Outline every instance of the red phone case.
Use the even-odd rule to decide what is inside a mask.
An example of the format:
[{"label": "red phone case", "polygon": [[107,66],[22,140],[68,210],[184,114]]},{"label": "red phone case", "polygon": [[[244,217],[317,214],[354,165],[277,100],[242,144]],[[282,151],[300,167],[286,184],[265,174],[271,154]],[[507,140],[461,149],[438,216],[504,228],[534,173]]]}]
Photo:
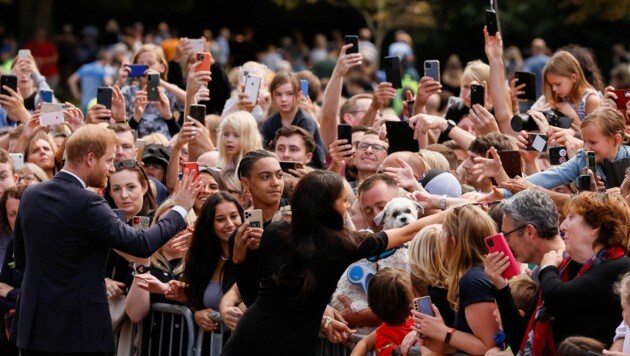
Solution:
[{"label": "red phone case", "polygon": [[197,62],[201,62],[201,63],[195,70],[195,72],[204,71],[210,71],[211,63],[211,54],[207,52],[197,52],[196,55]]},{"label": "red phone case", "polygon": [[194,171],[195,173],[193,177],[193,182],[196,181],[196,180],[199,175],[199,168],[197,163],[195,162],[187,162],[185,163],[184,164],[184,169],[188,169],[190,173],[190,171]]},{"label": "red phone case", "polygon": [[626,108],[626,104],[630,99],[630,89],[617,89],[612,91],[617,95],[617,100],[615,101],[617,106],[617,109],[621,110],[625,110]]},{"label": "red phone case", "polygon": [[503,278],[509,279],[521,273],[520,267],[513,254],[506,240],[502,233],[501,233],[484,238],[484,241],[490,253],[495,252],[503,252],[509,259],[509,266],[502,274]]}]

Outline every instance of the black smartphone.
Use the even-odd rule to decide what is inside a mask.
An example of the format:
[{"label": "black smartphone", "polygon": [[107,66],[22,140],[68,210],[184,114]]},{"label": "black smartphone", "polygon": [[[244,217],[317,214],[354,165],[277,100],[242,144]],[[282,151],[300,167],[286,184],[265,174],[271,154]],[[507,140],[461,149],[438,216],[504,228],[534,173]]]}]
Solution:
[{"label": "black smartphone", "polygon": [[155,73],[150,73],[148,74],[147,75],[147,101],[151,102],[152,101],[159,101],[159,95],[158,88],[160,80],[159,74]]},{"label": "black smartphone", "polygon": [[354,35],[345,35],[344,38],[346,44],[350,44],[354,45],[346,50],[346,54],[357,53],[359,52],[358,43],[358,36]]},{"label": "black smartphone", "polygon": [[592,171],[595,179],[597,180],[596,160],[595,153],[592,151],[588,151],[586,152],[587,156],[587,164],[588,168]]},{"label": "black smartphone", "polygon": [[543,152],[547,151],[547,139],[548,141],[547,135],[532,133],[528,133],[528,142],[526,150],[530,151]]},{"label": "black smartphone", "polygon": [[392,56],[390,57],[385,57],[383,64],[387,82],[392,83],[393,88],[401,88],[402,86],[401,76],[400,59],[396,56]]},{"label": "black smartphone", "polygon": [[395,121],[386,121],[385,123],[387,135],[389,143],[388,154],[401,151],[419,152],[419,145],[417,140],[413,138],[414,131],[407,122]]},{"label": "black smartphone", "polygon": [[501,160],[502,166],[510,178],[513,178],[518,175],[522,177],[521,163],[521,159],[519,151],[515,150],[511,150],[509,151],[499,151],[497,152]]},{"label": "black smartphone", "polygon": [[112,92],[113,92],[112,88],[108,87],[99,87],[97,90],[97,103],[106,107],[106,108],[111,110],[112,100]]},{"label": "black smartphone", "polygon": [[205,105],[201,104],[191,104],[189,110],[189,116],[198,121],[203,125],[205,125],[206,107]]},{"label": "black smartphone", "polygon": [[515,78],[517,79],[516,86],[523,84],[526,86],[521,90],[525,92],[517,97],[525,100],[535,101],[537,100],[536,93],[536,74],[529,72],[516,71],[515,74]]},{"label": "black smartphone", "polygon": [[290,161],[279,161],[281,169],[283,172],[290,173],[289,170],[294,170],[304,168],[304,164],[302,162]]},{"label": "black smartphone", "polygon": [[470,95],[471,101],[471,108],[476,104],[478,104],[482,106],[485,106],[485,97],[484,86],[475,84],[474,83],[471,87],[470,91],[471,91]]},{"label": "black smartphone", "polygon": [[578,188],[580,192],[585,191],[589,191],[590,189],[591,179],[590,175],[586,174],[579,176],[579,186]]},{"label": "black smartphone", "polygon": [[490,36],[495,36],[498,31],[499,31],[497,15],[495,11],[493,10],[486,10],[485,13],[487,30]]},{"label": "black smartphone", "polygon": [[411,99],[413,100],[408,100],[406,101],[408,109],[408,115],[407,115],[409,118],[413,116],[413,112],[414,108],[415,100]]},{"label": "black smartphone", "polygon": [[338,140],[345,139],[348,141],[347,144],[352,144],[352,127],[351,125],[343,124],[339,124],[338,127],[338,134],[337,138]]},{"label": "black smartphone", "polygon": [[549,152],[550,162],[551,165],[560,165],[568,161],[569,158],[566,146],[555,146],[557,147],[553,147],[549,148]]},{"label": "black smartphone", "polygon": [[11,96],[11,95],[8,91],[4,89],[4,85],[10,88],[14,91],[17,92],[17,77],[14,75],[2,75],[0,78],[0,94]]}]

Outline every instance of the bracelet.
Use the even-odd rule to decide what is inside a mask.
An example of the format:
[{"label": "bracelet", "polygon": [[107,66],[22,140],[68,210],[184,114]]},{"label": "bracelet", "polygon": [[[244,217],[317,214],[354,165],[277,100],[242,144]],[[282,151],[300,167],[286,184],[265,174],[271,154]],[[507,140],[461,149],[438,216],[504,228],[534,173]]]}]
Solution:
[{"label": "bracelet", "polygon": [[322,322],[322,324],[321,329],[323,330],[327,329],[327,328],[332,322],[332,318],[329,316],[324,316]]},{"label": "bracelet", "polygon": [[440,201],[440,210],[444,211],[445,209],[446,211],[446,200],[448,196],[446,195],[442,195]]},{"label": "bracelet", "polygon": [[455,329],[454,328],[450,328],[447,332],[444,339],[444,343],[445,345],[449,345],[450,340],[452,336],[455,331]]}]

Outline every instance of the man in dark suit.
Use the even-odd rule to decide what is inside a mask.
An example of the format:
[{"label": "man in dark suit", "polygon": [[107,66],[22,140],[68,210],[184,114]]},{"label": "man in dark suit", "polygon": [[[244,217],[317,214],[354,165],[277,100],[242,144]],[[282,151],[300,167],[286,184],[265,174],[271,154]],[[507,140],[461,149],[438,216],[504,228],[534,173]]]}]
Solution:
[{"label": "man in dark suit", "polygon": [[200,189],[200,182],[192,183],[192,175],[186,175],[175,198],[177,206],[155,226],[143,231],[138,231],[121,222],[102,197],[86,189],[86,187],[105,188],[108,176],[115,171],[114,162],[117,139],[115,133],[102,126],[86,125],[77,130],[66,142],[66,163],[63,170],[50,181],[33,186],[23,194],[15,227],[15,259],[17,268],[25,272],[17,315],[17,344],[23,355],[83,355],[114,354],[114,341],[104,279],[105,260],[110,247],[137,257],[148,257],[179,231],[187,227],[185,217]]}]

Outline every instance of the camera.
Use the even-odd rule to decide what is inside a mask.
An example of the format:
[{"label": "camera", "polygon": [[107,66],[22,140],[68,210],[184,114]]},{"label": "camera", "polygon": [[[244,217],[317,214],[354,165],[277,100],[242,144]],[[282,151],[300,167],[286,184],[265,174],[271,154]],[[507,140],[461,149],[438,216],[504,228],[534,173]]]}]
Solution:
[{"label": "camera", "polygon": [[[511,126],[513,130],[518,132],[522,130],[529,131],[535,131],[540,129],[531,115],[523,114],[519,114],[512,117],[511,122]],[[551,126],[563,128],[567,128],[571,127],[572,119],[562,116],[559,112],[549,109],[541,112],[545,117],[547,121]]]},{"label": "camera", "polygon": [[492,239],[488,239],[487,242],[488,246],[493,247],[494,247],[494,241]]}]

